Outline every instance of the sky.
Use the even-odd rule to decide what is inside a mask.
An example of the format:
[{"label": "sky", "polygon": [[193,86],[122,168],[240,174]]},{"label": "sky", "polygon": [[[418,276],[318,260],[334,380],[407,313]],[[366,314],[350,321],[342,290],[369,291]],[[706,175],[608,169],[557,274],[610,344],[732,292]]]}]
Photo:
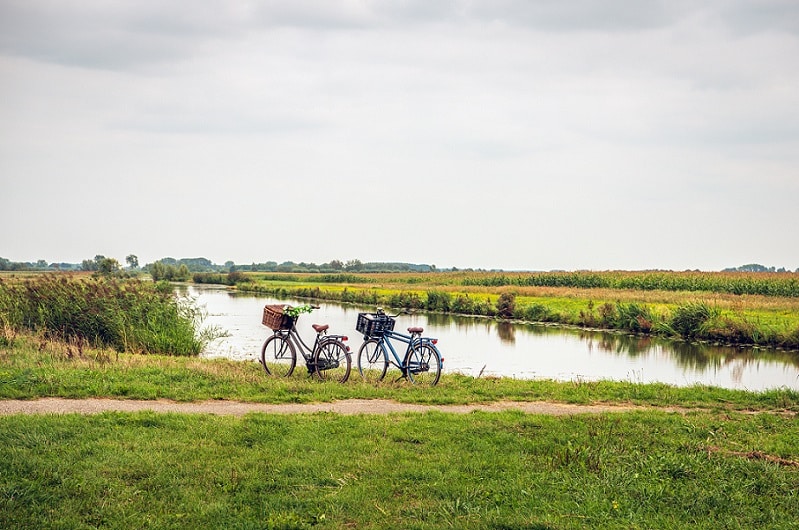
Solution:
[{"label": "sky", "polygon": [[793,0],[722,1],[642,0],[393,0],[293,1],[219,0],[0,0],[0,256],[14,261],[80,262],[100,254],[121,261],[133,253],[142,265],[166,257],[205,257],[215,263],[369,261],[413,262],[448,267],[517,270],[715,270],[752,263],[797,270],[799,262],[799,4]]}]

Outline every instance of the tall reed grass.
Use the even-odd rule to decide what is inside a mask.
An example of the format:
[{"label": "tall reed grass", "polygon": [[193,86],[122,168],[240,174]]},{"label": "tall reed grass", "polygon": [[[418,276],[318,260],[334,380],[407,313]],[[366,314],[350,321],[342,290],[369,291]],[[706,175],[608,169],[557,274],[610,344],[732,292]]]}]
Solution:
[{"label": "tall reed grass", "polygon": [[198,333],[202,313],[189,299],[175,297],[170,284],[155,284],[134,279],[102,278],[77,278],[69,275],[51,274],[27,278],[20,281],[0,281],[0,328],[7,331],[5,335],[17,330],[27,330],[41,333],[50,338],[113,348],[120,351],[177,355],[196,355],[213,336],[214,330]]}]

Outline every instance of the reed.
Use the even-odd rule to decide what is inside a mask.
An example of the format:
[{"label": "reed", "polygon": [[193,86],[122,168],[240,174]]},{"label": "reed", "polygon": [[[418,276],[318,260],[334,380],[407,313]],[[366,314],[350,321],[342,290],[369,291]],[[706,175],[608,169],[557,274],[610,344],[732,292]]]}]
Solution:
[{"label": "reed", "polygon": [[202,315],[189,299],[176,298],[169,284],[155,284],[134,279],[76,277],[62,274],[46,274],[11,282],[0,280],[0,326],[5,330],[25,330],[39,332],[48,337],[81,344],[111,347],[118,351],[125,351],[179,355],[197,355],[216,331],[197,332]]}]

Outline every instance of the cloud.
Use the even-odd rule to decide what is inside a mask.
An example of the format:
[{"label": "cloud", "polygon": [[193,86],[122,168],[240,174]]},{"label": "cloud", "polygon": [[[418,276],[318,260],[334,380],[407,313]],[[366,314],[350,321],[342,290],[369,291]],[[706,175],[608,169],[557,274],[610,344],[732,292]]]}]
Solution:
[{"label": "cloud", "polygon": [[[221,249],[219,259],[265,261],[269,252],[236,241],[258,241],[267,219],[294,219],[290,243],[276,259],[327,261],[333,258],[409,260],[461,266],[555,268],[736,265],[739,246],[789,258],[797,252],[760,235],[758,223],[783,226],[799,223],[790,198],[799,195],[795,169],[799,163],[799,73],[794,62],[799,53],[793,3],[724,2],[460,0],[247,2],[243,1],[160,2],[8,0],[0,4],[0,178],[0,223],[23,217],[20,204],[37,204],[37,220],[4,237],[0,252],[8,249],[85,247],[79,259],[113,252],[91,246],[98,239],[126,245],[118,259],[132,252],[148,259],[146,248],[178,245],[188,255],[203,254],[203,242]],[[408,233],[414,248],[369,244],[385,235],[384,217],[398,236]],[[67,203],[76,236],[70,240],[66,224],[54,238],[52,215]],[[640,242],[656,240],[670,255],[638,252]],[[180,225],[182,218],[197,224],[190,237],[161,224]],[[716,239],[717,246],[701,257],[702,242]],[[96,212],[116,221],[94,226]],[[318,241],[320,227],[331,236]]]}]

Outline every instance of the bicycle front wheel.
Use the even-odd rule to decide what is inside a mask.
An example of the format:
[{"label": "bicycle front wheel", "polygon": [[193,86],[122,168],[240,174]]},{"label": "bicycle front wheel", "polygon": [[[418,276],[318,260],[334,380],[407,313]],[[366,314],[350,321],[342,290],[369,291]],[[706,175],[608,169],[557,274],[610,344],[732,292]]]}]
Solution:
[{"label": "bicycle front wheel", "polygon": [[261,363],[267,374],[274,375],[280,377],[287,377],[291,375],[296,365],[296,354],[293,346],[285,335],[275,334],[267,339],[262,347],[261,356]]},{"label": "bicycle front wheel", "polygon": [[329,379],[343,383],[348,380],[351,370],[351,361],[350,354],[345,345],[341,342],[337,340],[330,340],[321,344],[317,349],[315,353],[313,362],[315,366],[314,372],[320,379],[325,380]]},{"label": "bicycle front wheel", "polygon": [[388,366],[388,360],[387,353],[381,341],[376,339],[372,339],[363,343],[359,350],[357,362],[359,371],[364,381],[373,382],[381,381],[385,376]]},{"label": "bicycle front wheel", "polygon": [[436,385],[440,378],[441,370],[441,358],[437,349],[433,346],[429,344],[422,344],[411,348],[406,357],[404,364],[407,370],[407,378],[414,384],[422,386],[432,386]]}]

